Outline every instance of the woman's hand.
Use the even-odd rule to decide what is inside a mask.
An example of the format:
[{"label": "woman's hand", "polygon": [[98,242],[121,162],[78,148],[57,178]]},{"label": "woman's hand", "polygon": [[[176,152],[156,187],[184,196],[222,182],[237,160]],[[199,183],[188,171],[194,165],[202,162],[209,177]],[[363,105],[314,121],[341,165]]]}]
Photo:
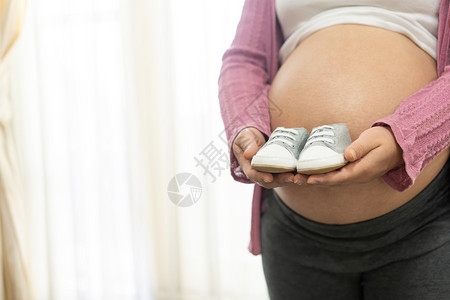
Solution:
[{"label": "woman's hand", "polygon": [[355,183],[365,183],[380,177],[392,169],[404,163],[402,156],[402,150],[396,141],[390,128],[377,126],[366,130],[346,149],[344,154],[349,163],[339,170],[324,174],[312,175],[307,180],[307,184],[332,185],[339,185]]},{"label": "woman's hand", "polygon": [[243,171],[250,180],[264,187],[269,189],[290,184],[298,184],[300,185],[306,182],[307,177],[300,174],[288,173],[274,174],[257,171],[251,167],[251,161],[253,157],[264,144],[266,141],[263,134],[258,129],[251,127],[249,127],[242,130],[235,139],[233,146],[233,152]]}]

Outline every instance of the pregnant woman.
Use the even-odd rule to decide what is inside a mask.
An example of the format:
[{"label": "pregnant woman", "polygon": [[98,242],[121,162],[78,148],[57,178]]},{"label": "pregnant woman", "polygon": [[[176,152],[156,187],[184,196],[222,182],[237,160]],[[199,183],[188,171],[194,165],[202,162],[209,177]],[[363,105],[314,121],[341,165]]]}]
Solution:
[{"label": "pregnant woman", "polygon": [[[446,299],[450,293],[450,167],[448,162],[450,139],[450,1],[360,0],[246,0],[234,41],[224,55],[219,82],[219,98],[230,149],[232,175],[238,182],[256,182],[253,201],[250,250],[254,255],[261,254],[266,281],[271,299]],[[294,173],[273,174],[255,171],[250,164],[251,159],[263,145],[274,129],[280,126],[291,128],[305,127],[309,132],[316,126],[346,122],[353,142],[345,151],[345,157],[350,163],[337,171],[310,176]]]}]

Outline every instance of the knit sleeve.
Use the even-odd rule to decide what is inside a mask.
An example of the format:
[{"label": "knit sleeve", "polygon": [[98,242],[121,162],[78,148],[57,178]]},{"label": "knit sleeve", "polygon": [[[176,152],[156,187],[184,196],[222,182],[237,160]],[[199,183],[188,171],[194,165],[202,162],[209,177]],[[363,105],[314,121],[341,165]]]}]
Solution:
[{"label": "knit sleeve", "polygon": [[449,147],[450,143],[450,66],[447,66],[443,75],[403,101],[393,114],[375,122],[372,126],[389,126],[403,151],[404,165],[390,171],[383,176],[384,181],[393,188],[399,191],[403,191],[412,186],[416,178],[426,165],[436,157],[440,152]]},{"label": "knit sleeve", "polygon": [[254,127],[267,136],[270,136],[270,125],[268,92],[270,87],[270,65],[273,34],[270,20],[266,19],[271,13],[270,1],[246,0],[236,34],[231,46],[224,54],[219,79],[219,100],[230,152],[230,160],[231,174],[235,180],[250,184],[250,180],[246,177],[232,151],[232,144],[237,135],[246,127]]}]

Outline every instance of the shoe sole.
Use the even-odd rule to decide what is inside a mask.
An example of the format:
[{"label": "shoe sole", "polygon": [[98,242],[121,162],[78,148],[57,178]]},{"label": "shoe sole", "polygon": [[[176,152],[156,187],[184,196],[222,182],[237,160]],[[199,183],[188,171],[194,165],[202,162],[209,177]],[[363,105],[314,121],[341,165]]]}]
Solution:
[{"label": "shoe sole", "polygon": [[275,173],[296,172],[296,161],[288,158],[279,158],[260,156],[255,156],[252,160],[251,164],[252,168],[258,171],[271,173]]},{"label": "shoe sole", "polygon": [[271,165],[252,165],[252,168],[256,170],[261,172],[274,173],[278,173],[295,172],[297,168],[293,167],[286,167]]},{"label": "shoe sole", "polygon": [[342,163],[334,165],[321,167],[315,168],[301,169],[297,169],[297,173],[308,175],[318,174],[327,173],[338,169],[346,165],[347,163],[348,162],[343,162],[345,163]]},{"label": "shoe sole", "polygon": [[342,167],[348,163],[345,159],[343,154],[338,154],[334,156],[311,160],[299,161],[297,168],[297,172],[299,173],[308,175],[325,173],[333,171],[338,169]]}]

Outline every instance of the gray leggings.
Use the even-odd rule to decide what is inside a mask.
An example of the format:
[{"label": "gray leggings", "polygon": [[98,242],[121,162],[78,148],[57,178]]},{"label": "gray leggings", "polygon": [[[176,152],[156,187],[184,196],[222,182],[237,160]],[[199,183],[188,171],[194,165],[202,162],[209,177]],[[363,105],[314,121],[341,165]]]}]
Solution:
[{"label": "gray leggings", "polygon": [[362,299],[403,300],[421,300],[450,299],[450,163],[448,162],[440,174],[417,196],[402,206],[389,213],[371,220],[345,225],[329,225],[315,222],[307,219],[298,214],[285,205],[275,192],[268,190],[264,199],[265,208],[262,215],[261,228],[262,256],[263,268],[271,300],[315,300]]}]

